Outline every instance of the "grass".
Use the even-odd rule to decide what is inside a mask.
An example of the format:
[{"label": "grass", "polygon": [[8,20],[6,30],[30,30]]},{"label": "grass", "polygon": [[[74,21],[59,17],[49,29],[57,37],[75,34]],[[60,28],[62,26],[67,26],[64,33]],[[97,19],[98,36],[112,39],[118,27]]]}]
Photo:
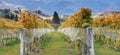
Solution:
[{"label": "grass", "polygon": [[20,44],[14,44],[16,45],[5,46],[1,48],[0,49],[0,55],[20,55]]},{"label": "grass", "polygon": [[108,48],[103,45],[99,44],[101,43],[96,42],[95,45],[95,55],[120,55],[120,52],[115,51],[114,49]]},{"label": "grass", "polygon": [[[42,55],[68,55],[69,53],[68,49],[70,49],[70,47],[66,45],[66,40],[64,38],[64,34],[59,33],[55,32],[56,33],[51,33],[47,36],[46,40],[48,40],[49,37],[49,41],[45,42],[45,43]],[[74,51],[71,51],[71,55],[75,54],[74,53]],[[46,45],[46,43],[47,43],[47,44]]]},{"label": "grass", "polygon": [[[75,55],[74,51],[71,47],[71,51],[67,50],[70,49],[70,45],[69,47],[66,43],[65,37],[64,39],[65,35],[57,32],[52,32],[54,33],[49,33],[48,36],[47,34],[43,44],[42,45],[43,50],[41,54],[39,55]],[[118,52],[110,48],[106,48],[105,46],[100,44],[100,42],[95,42],[95,55],[120,55],[120,52]],[[0,55],[20,55],[20,44],[13,44],[15,45],[5,46],[2,48],[0,48]]]}]

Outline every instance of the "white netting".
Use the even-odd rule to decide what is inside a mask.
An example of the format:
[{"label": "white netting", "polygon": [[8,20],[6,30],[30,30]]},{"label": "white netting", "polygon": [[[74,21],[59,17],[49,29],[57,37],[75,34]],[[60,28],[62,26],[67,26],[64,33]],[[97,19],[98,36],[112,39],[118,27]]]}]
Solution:
[{"label": "white netting", "polygon": [[19,30],[11,29],[0,29],[0,39],[12,38],[17,37],[19,38],[19,35],[20,31]]},{"label": "white netting", "polygon": [[115,29],[104,27],[100,27],[98,28],[93,28],[94,33],[99,35],[103,35],[104,36],[111,39],[112,40],[117,40],[120,36],[120,29]]},{"label": "white netting", "polygon": [[76,28],[68,27],[64,27],[66,28],[62,28],[62,29],[58,31],[61,32],[68,36],[69,38],[70,36],[71,41],[75,41],[75,40],[79,39],[83,42],[87,44],[86,39],[87,41],[87,34],[85,33],[87,33],[85,28]]},{"label": "white netting", "polygon": [[[24,32],[23,33],[24,38],[23,36],[24,40],[23,38],[24,41],[25,47],[24,45],[25,53],[27,55],[28,54],[29,55],[30,54],[34,54],[35,55],[35,53],[39,52],[41,48],[41,45],[43,41],[44,37],[44,35],[50,32],[51,32],[55,31],[47,28],[35,28],[33,29],[23,29]],[[21,35],[22,35],[22,34],[21,33]],[[29,52],[30,52],[31,53],[29,53]]]},{"label": "white netting", "polygon": [[32,40],[32,38],[37,38],[35,37],[39,38],[46,34],[50,32],[53,32],[53,30],[46,28],[36,28],[32,29],[24,29],[25,40],[24,38],[25,42],[31,42]]},{"label": "white netting", "polygon": [[13,44],[19,43],[19,37],[20,31],[15,29],[0,29],[0,48],[4,46],[12,45]]}]

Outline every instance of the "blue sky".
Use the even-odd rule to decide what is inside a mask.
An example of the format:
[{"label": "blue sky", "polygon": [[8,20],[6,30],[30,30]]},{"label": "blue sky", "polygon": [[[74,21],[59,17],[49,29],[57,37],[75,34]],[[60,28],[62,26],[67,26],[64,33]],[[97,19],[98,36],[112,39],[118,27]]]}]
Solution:
[{"label": "blue sky", "polygon": [[73,14],[79,10],[80,8],[84,7],[91,8],[93,12],[94,13],[103,12],[101,11],[110,10],[120,10],[120,0],[0,0],[0,1],[4,1],[10,3],[23,6],[27,9],[30,10],[35,10],[39,9],[43,12],[50,15],[53,15],[53,12],[56,11],[61,15],[69,15]]}]

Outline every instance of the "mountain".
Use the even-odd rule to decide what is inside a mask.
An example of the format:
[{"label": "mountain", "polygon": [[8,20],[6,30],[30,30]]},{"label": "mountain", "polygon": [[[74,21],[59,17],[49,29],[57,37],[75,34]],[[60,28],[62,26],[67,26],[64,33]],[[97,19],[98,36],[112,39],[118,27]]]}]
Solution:
[{"label": "mountain", "polygon": [[[6,9],[5,8],[3,9],[4,8],[0,9],[0,17],[4,18],[13,19],[11,20],[16,20],[17,22],[18,18],[19,14],[20,16],[21,9],[19,10]],[[23,11],[36,16],[42,18],[43,20],[47,19],[51,19],[53,17],[48,15],[47,14],[41,13],[36,13],[35,11],[25,10],[21,10]]]},{"label": "mountain", "polygon": [[120,14],[120,10],[113,10],[111,11],[106,11],[99,13],[93,14],[92,16],[93,18],[105,16],[109,16],[113,14]]},{"label": "mountain", "polygon": [[81,8],[88,8],[92,9],[93,13],[96,13],[101,12],[105,10],[120,10],[120,5],[119,7],[120,3],[120,0],[111,0],[113,1],[109,0],[103,0],[105,1],[101,0],[11,0],[13,1],[9,0],[2,0],[13,4],[24,6],[26,9],[31,10],[37,10],[38,9],[50,15],[53,15],[53,12],[56,11],[60,14],[58,15],[71,15],[75,13]]},{"label": "mountain", "polygon": [[20,9],[23,10],[27,10],[25,8],[19,5],[17,5],[5,2],[6,1],[0,1],[0,9],[7,9],[16,10]]},{"label": "mountain", "polygon": [[37,16],[43,19],[49,19],[50,18],[51,20],[52,17],[48,15],[43,13],[39,10],[39,13],[37,13],[38,11],[37,10],[33,11],[28,10],[25,8],[21,6],[9,3],[2,1],[0,1],[0,17],[6,18],[14,20],[18,20],[18,17],[21,11],[25,11],[29,13]]},{"label": "mountain", "polygon": [[5,18],[11,19],[17,21],[18,19],[19,13],[24,10],[27,10],[25,8],[19,5],[17,5],[5,2],[6,1],[0,1],[0,17]]},{"label": "mountain", "polygon": [[[30,11],[32,10],[23,10],[30,14],[34,15],[43,19],[43,20],[50,19],[51,21],[52,16],[48,15],[49,14],[42,13],[40,10]],[[37,12],[39,11],[41,12]]]}]

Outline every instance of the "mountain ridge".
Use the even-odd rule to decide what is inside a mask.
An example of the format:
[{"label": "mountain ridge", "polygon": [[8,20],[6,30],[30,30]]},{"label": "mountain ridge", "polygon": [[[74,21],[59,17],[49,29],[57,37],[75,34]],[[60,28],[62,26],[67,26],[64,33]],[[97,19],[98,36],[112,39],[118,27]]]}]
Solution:
[{"label": "mountain ridge", "polygon": [[92,17],[95,18],[100,17],[109,16],[115,14],[120,14],[120,10],[106,10],[108,11],[104,11],[100,13],[93,14]]}]

